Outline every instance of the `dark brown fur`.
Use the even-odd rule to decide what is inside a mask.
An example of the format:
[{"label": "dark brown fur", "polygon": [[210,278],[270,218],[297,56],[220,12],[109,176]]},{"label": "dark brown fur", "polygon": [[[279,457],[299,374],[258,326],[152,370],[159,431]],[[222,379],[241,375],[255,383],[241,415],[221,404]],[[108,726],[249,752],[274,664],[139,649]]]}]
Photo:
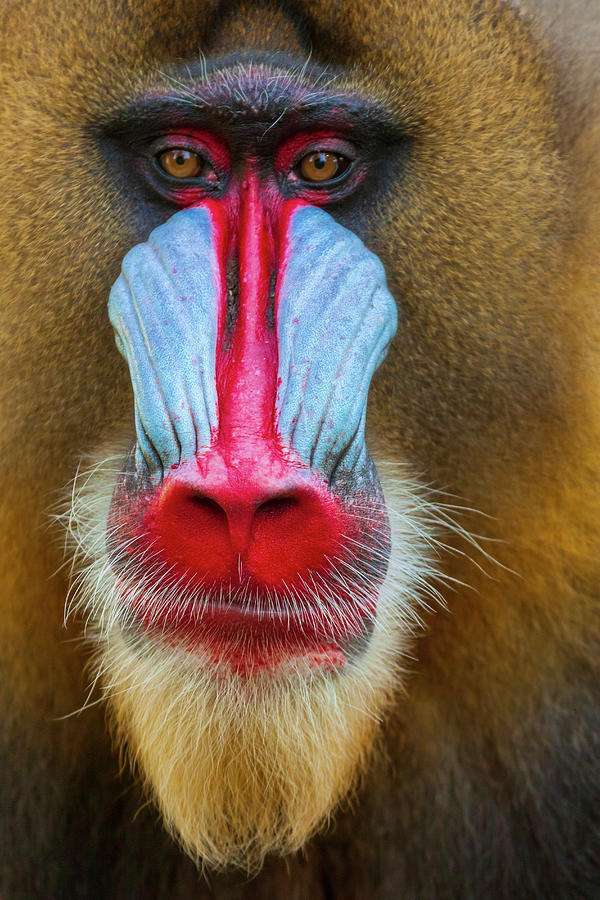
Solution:
[{"label": "dark brown fur", "polygon": [[[600,18],[591,3],[541,4],[540,27],[493,0],[402,0],[261,4],[140,0],[136,3],[12,0],[1,7],[2,153],[1,375],[2,415],[2,691],[0,889],[3,898],[286,898],[388,900],[600,897],[599,514],[599,164],[600,131],[594,81],[587,73]],[[385,457],[413,462],[424,478],[491,516],[482,524],[465,513],[465,525],[502,541],[491,552],[506,568],[484,562],[487,576],[462,555],[442,560],[446,572],[471,586],[447,593],[448,610],[431,614],[408,687],[385,731],[386,756],[351,808],[299,858],[273,862],[251,883],[236,875],[202,879],[166,834],[127,776],[119,776],[99,707],[63,720],[85,700],[85,659],[76,628],[63,630],[64,577],[51,577],[61,553],[45,526],[57,493],[71,478],[79,456],[115,435],[130,415],[130,388],[107,321],[106,298],[125,252],[156,224],[97,146],[93,128],[172,61],[235,50],[275,48],[348,70],[344,84],[385,99],[410,126],[413,144],[402,177],[382,200],[367,241],[381,256],[403,317],[392,351],[370,394],[369,442]]]}]

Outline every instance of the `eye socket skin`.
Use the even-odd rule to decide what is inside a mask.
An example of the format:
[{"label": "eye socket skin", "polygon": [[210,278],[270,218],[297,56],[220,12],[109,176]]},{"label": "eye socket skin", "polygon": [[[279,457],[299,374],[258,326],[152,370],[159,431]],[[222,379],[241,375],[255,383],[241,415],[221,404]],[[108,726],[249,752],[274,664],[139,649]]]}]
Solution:
[{"label": "eye socket skin", "polygon": [[[353,161],[342,154],[328,149],[317,149],[303,156],[290,173],[292,180],[300,180],[316,186],[340,180],[350,168]],[[206,158],[196,150],[183,146],[174,146],[163,150],[154,157],[160,169],[170,177],[183,180],[201,177],[211,181],[218,181],[218,176]]]},{"label": "eye socket skin", "polygon": [[298,175],[305,181],[317,184],[329,182],[340,178],[350,167],[352,161],[343,155],[326,150],[318,150],[310,153],[302,158],[300,162],[296,167]]},{"label": "eye socket skin", "polygon": [[143,154],[152,166],[148,173],[153,179],[159,191],[171,190],[170,182],[180,182],[184,187],[187,180],[191,187],[194,182],[215,188],[227,179],[231,166],[231,158],[228,148],[218,136],[207,130],[203,130],[192,133],[166,133],[147,144]]},{"label": "eye socket skin", "polygon": [[[266,178],[273,170],[283,196],[312,197],[312,202],[319,204],[336,202],[345,198],[365,178],[366,166],[359,148],[353,143],[330,131],[297,132],[278,145],[258,149],[254,157],[246,145],[232,141],[238,152],[237,171],[250,161],[258,161]],[[142,162],[139,166],[154,191],[179,206],[200,201],[203,196],[220,196],[227,192],[232,175],[233,159],[229,144],[221,134],[207,129],[173,132],[166,130],[141,149]]]},{"label": "eye socket skin", "polygon": [[281,143],[276,150],[274,163],[276,172],[280,176],[282,189],[291,195],[313,197],[313,202],[332,202],[343,199],[362,181],[366,173],[364,154],[355,143],[330,130],[318,129],[313,131],[304,131],[293,134]]},{"label": "eye socket skin", "polygon": [[158,164],[166,173],[172,177],[180,179],[184,179],[196,177],[201,174],[207,163],[205,159],[199,153],[184,147],[173,147],[162,152],[157,158]]}]

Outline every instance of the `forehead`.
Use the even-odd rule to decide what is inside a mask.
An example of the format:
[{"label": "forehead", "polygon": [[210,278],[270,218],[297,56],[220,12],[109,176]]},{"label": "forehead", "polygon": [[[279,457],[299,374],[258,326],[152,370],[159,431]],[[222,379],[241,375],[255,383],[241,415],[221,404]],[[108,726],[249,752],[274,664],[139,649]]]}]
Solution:
[{"label": "forehead", "polygon": [[203,56],[200,62],[174,69],[165,75],[169,97],[200,107],[210,107],[224,114],[233,114],[237,116],[260,117],[273,114],[280,115],[293,106],[303,110],[328,102],[334,102],[337,96],[342,97],[339,89],[340,75],[329,66],[312,63],[310,59],[276,53],[252,51],[241,54],[214,57]]},{"label": "forehead", "polygon": [[311,17],[304,12],[291,11],[287,4],[279,2],[256,2],[256,0],[243,0],[239,3],[233,2],[222,4],[213,18],[210,28],[206,30],[202,49],[208,55],[223,55],[244,48],[277,51],[284,50],[303,57],[311,53],[311,38],[308,23]]},{"label": "forehead", "polygon": [[395,129],[395,117],[383,100],[374,98],[352,85],[342,72],[295,57],[259,52],[216,58],[203,57],[201,61],[173,67],[155,74],[133,100],[125,102],[108,121],[109,130],[116,132],[149,127],[164,119],[172,127],[178,124],[207,124],[218,119],[223,123],[247,123],[270,127],[301,118],[306,125],[335,121],[341,124],[377,132],[382,137]]}]

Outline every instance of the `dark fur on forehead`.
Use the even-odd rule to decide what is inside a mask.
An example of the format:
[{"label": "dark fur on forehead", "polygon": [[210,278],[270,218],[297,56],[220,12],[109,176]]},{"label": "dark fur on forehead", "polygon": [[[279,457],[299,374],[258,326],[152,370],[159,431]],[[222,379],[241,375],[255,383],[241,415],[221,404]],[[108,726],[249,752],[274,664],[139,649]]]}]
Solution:
[{"label": "dark fur on forehead", "polygon": [[[159,72],[150,74],[146,91],[153,106],[161,99],[172,108],[179,108],[182,115],[190,115],[192,109],[210,111],[224,117],[234,117],[239,120],[264,120],[280,118],[293,106],[298,112],[336,101],[335,85],[340,76],[327,68],[313,63],[307,58],[303,62],[284,54],[246,52],[221,58],[202,59],[183,67],[175,65]],[[127,119],[129,113],[125,109],[118,118]],[[143,108],[144,102],[142,98],[136,106]]]},{"label": "dark fur on forehead", "polygon": [[169,122],[202,120],[203,115],[240,124],[253,122],[281,126],[291,115],[297,120],[317,122],[335,114],[336,121],[350,126],[360,123],[361,127],[376,132],[381,139],[398,140],[407,133],[407,125],[403,117],[385,103],[357,89],[344,73],[310,63],[308,59],[303,63],[283,55],[247,53],[240,57],[203,61],[150,74],[143,90],[102,123],[109,133],[116,133],[148,127],[162,116],[169,117]]},{"label": "dark fur on forehead", "polygon": [[293,2],[278,3],[273,0],[236,0],[232,2],[222,1],[214,15],[214,20],[206,44],[202,49],[208,55],[218,55],[229,52],[238,53],[240,49],[273,50],[277,52],[283,49],[300,56],[309,55],[311,48],[311,39],[310,16],[299,10]]}]

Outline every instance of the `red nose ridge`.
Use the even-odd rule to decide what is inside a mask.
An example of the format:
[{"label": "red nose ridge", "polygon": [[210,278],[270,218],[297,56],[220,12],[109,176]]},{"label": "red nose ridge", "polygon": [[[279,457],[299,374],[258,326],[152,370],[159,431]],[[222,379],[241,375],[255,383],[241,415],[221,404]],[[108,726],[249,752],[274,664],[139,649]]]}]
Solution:
[{"label": "red nose ridge", "polygon": [[[211,588],[223,587],[225,601],[232,585],[243,584],[260,593],[263,588],[281,589],[298,597],[317,593],[314,580],[330,571],[332,556],[339,559],[343,522],[342,508],[318,473],[311,471],[307,462],[293,461],[293,450],[281,448],[277,434],[276,398],[278,361],[277,334],[268,316],[273,268],[285,258],[288,217],[297,206],[286,207],[281,218],[279,235],[275,236],[276,215],[263,207],[256,174],[250,170],[239,197],[239,218],[228,225],[239,256],[239,287],[238,308],[232,336],[219,347],[216,362],[219,426],[210,449],[170,471],[144,517],[145,532],[151,537],[153,549],[177,582]],[[220,244],[223,254],[229,245],[225,237]],[[226,271],[226,259],[220,259],[221,271]],[[226,316],[221,308],[221,325]]]},{"label": "red nose ridge", "polygon": [[208,587],[221,583],[234,584],[249,581],[258,588],[310,589],[315,573],[326,573],[330,567],[329,559],[339,556],[341,535],[343,531],[342,514],[338,501],[329,493],[327,486],[305,467],[293,464],[274,449],[263,448],[262,459],[231,460],[215,448],[205,456],[184,464],[170,474],[145,515],[145,523],[158,553],[187,582]]}]

